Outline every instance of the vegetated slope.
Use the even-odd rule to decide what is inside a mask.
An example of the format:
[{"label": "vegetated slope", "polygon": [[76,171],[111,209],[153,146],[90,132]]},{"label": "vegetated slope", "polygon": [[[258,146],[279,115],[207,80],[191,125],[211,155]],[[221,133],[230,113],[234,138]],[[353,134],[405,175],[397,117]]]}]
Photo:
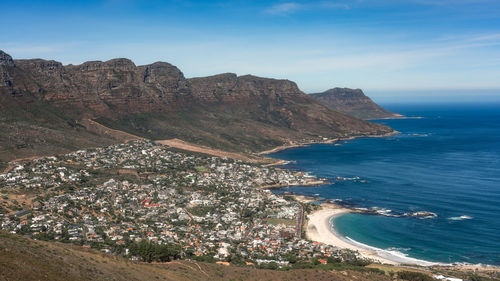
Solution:
[{"label": "vegetated slope", "polygon": [[[88,122],[80,121],[90,119],[108,127],[143,137],[159,140],[176,138],[191,142],[225,150],[255,152],[291,142],[306,142],[320,140],[324,137],[331,138],[380,134],[391,132],[390,128],[377,124],[365,122],[327,108],[299,90],[295,82],[256,77],[249,75],[239,77],[234,74],[224,74],[207,77],[187,79],[178,68],[168,63],[158,62],[149,65],[137,66],[129,59],[115,59],[104,62],[96,61],[64,66],[59,62],[39,59],[15,60],[0,50],[0,96],[2,107],[0,122],[3,129],[0,138],[0,150],[11,159],[53,150],[86,146],[121,141],[120,137],[103,134]],[[6,133],[16,129],[14,137]]]},{"label": "vegetated slope", "polygon": [[71,151],[83,147],[97,146],[110,144],[117,141],[122,141],[122,138],[117,138],[95,133],[83,126],[76,120],[67,117],[60,110],[49,104],[34,98],[31,94],[27,93],[22,96],[18,96],[14,98],[0,94],[0,173],[5,167],[5,162],[14,159],[36,156],[49,155]]},{"label": "vegetated slope", "polygon": [[[6,162],[13,159],[45,155],[51,155],[71,151],[82,147],[99,146],[124,141],[125,138],[97,132],[92,128],[81,124],[80,118],[75,118],[71,107],[64,110],[44,98],[45,91],[30,74],[17,66],[10,56],[0,51],[0,172],[6,167]],[[45,83],[51,84],[49,76],[41,79],[46,79]]]},{"label": "vegetated slope", "polygon": [[339,88],[333,88],[321,93],[310,94],[311,97],[317,100],[317,101],[330,108],[347,114],[364,120],[387,118],[394,118],[401,117],[401,115],[385,109],[374,102],[359,89]]},{"label": "vegetated slope", "polygon": [[38,241],[1,231],[0,236],[0,280],[198,280],[203,274],[199,272],[177,272],[168,268],[162,268],[148,264],[134,263],[124,259],[112,256],[93,250],[73,245],[50,242]]},{"label": "vegetated slope", "polygon": [[228,266],[205,263],[185,261],[175,261],[163,264],[155,264],[137,263],[81,247],[65,244],[32,240],[22,236],[0,232],[0,280],[122,280],[257,280],[371,280],[375,281],[392,280],[389,276],[371,272],[344,271],[304,270],[293,270],[285,271],[257,269],[249,267]]}]

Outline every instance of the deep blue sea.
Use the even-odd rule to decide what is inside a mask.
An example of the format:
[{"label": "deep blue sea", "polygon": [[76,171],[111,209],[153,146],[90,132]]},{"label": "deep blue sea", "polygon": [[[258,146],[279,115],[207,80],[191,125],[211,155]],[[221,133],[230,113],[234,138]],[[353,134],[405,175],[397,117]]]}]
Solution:
[{"label": "deep blue sea", "polygon": [[366,138],[340,142],[340,145],[320,144],[280,151],[270,156],[292,161],[286,168],[307,171],[316,176],[328,178],[332,184],[313,187],[291,187],[276,191],[318,196],[329,199],[341,199],[340,203],[355,207],[371,208],[375,207],[391,210],[389,214],[399,215],[407,212],[428,211],[438,215],[434,218],[423,219],[412,217],[391,217],[379,215],[353,214],[342,215],[334,220],[335,229],[342,235],[362,243],[382,249],[396,250],[410,257],[429,261],[449,263],[460,262],[500,265],[500,103],[486,104],[410,104],[384,105],[390,110],[409,116],[419,116],[423,119],[399,119],[374,121],[395,128],[400,134],[384,138]]}]

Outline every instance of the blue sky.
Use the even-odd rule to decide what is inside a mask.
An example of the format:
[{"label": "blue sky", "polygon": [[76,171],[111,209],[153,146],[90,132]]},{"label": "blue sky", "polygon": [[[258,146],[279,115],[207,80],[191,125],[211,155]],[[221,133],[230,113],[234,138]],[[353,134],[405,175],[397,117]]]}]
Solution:
[{"label": "blue sky", "polygon": [[322,91],[335,86],[361,88],[383,98],[386,93],[451,90],[468,93],[481,88],[488,95],[497,95],[492,89],[500,89],[500,0],[370,0],[306,1],[184,1],[180,0],[160,1],[116,0],[92,1],[0,1],[2,9],[0,48],[16,58],[36,58],[54,59],[67,64],[78,64],[88,60],[106,60],[117,57],[128,57],[138,65],[161,61],[167,61],[179,67],[188,78],[226,72],[231,72],[294,80],[304,92]]}]

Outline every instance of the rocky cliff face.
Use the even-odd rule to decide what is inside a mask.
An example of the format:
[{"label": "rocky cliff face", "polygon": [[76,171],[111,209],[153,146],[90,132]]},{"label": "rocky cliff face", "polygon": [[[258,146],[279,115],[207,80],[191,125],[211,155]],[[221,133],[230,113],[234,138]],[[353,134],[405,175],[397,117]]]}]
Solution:
[{"label": "rocky cliff face", "polygon": [[0,50],[0,86],[10,87],[12,83],[8,74],[9,67],[10,68],[15,67],[14,61],[13,60],[11,56],[7,54]]},{"label": "rocky cliff face", "polygon": [[213,76],[189,79],[191,87],[196,96],[207,101],[212,102],[230,103],[237,102],[246,103],[255,100],[260,100],[265,97],[277,100],[283,97],[296,98],[305,98],[294,82],[286,80],[279,80],[259,77],[248,75],[238,77],[237,74],[227,73]]},{"label": "rocky cliff face", "polygon": [[364,120],[399,117],[402,115],[400,115],[389,111],[376,104],[359,89],[339,88],[334,88],[324,92],[309,95],[324,105],[330,107],[330,108]]},{"label": "rocky cliff face", "polygon": [[226,104],[230,107],[238,104],[238,109],[254,115],[250,118],[267,123],[274,123],[294,129],[303,130],[321,126],[329,128],[330,132],[317,128],[311,131],[322,132],[327,136],[332,136],[332,133],[362,134],[363,131],[369,131],[374,128],[372,123],[367,123],[327,109],[301,91],[294,82],[286,80],[279,80],[257,77],[249,75],[238,77],[234,74],[224,74],[209,77],[189,79],[193,92],[215,104]]},{"label": "rocky cliff face", "polygon": [[116,118],[125,114],[138,113],[155,110],[160,110],[167,107],[175,102],[178,96],[189,90],[186,80],[181,72],[174,66],[164,63],[157,63],[145,66],[136,67],[134,63],[127,59],[114,59],[106,62],[94,61],[75,66],[73,65],[64,66],[58,62],[36,59],[32,60],[15,60],[17,68],[12,70],[11,76],[18,78],[13,84],[15,92],[22,92],[36,93],[38,98],[57,105],[62,109],[71,109],[71,114],[84,117],[101,117]]},{"label": "rocky cliff face", "polygon": [[137,66],[131,61],[123,58],[106,61],[92,61],[77,65],[64,65],[55,61],[38,59],[16,60],[0,51],[0,69],[2,76],[0,87],[0,98],[4,104],[12,104],[11,109],[22,108],[21,104],[34,104],[42,106],[70,123],[89,118],[101,122],[109,127],[146,137],[157,139],[178,138],[224,149],[235,150],[255,151],[290,142],[306,142],[327,138],[388,133],[393,130],[387,127],[359,120],[329,109],[302,92],[293,81],[263,78],[249,75],[239,76],[230,73],[206,77],[186,79],[178,68],[165,62],[157,62],[149,65]]}]

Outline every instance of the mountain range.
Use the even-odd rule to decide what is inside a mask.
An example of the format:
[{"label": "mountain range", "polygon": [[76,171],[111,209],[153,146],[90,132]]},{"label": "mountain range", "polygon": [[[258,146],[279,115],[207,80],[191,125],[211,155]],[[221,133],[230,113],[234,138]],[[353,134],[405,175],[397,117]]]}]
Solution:
[{"label": "mountain range", "polygon": [[77,65],[65,65],[54,60],[32,59],[15,60],[9,55],[0,50],[0,138],[0,161],[8,161],[12,159],[64,152],[82,147],[102,145],[125,140],[131,137],[142,137],[158,140],[177,138],[193,143],[224,150],[252,153],[283,145],[316,142],[326,139],[387,134],[393,132],[391,128],[378,124],[364,121],[325,106],[299,89],[293,81],[264,78],[249,75],[239,76],[229,73],[197,78],[186,78],[176,66],[163,62],[137,66],[130,60],[122,58],[105,61],[92,61]]}]

